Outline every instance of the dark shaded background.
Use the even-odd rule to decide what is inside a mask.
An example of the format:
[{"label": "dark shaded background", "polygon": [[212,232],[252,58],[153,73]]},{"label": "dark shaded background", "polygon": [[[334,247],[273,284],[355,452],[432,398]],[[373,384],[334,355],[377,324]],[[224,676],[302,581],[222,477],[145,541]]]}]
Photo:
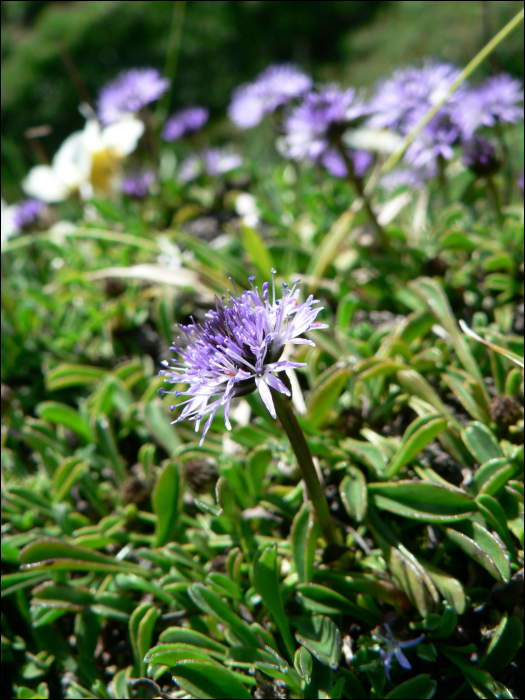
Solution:
[{"label": "dark shaded background", "polygon": [[[276,1],[190,1],[185,3],[138,1],[92,1],[84,2],[37,2],[15,1],[2,3],[2,193],[10,202],[20,196],[19,181],[39,158],[24,134],[26,129],[48,123],[53,131],[41,141],[46,154],[52,154],[70,132],[84,125],[77,108],[80,100],[95,99],[100,87],[124,68],[149,65],[164,70],[170,41],[175,41],[182,17],[181,39],[170,109],[195,102],[210,106],[215,123],[222,119],[233,88],[273,62],[289,60],[298,62],[318,80],[336,79],[347,85],[367,86],[396,67],[430,56],[463,65],[524,5],[514,1],[482,2],[368,1],[341,2],[330,0],[304,2]],[[523,78],[523,32],[517,30],[482,68],[485,74],[503,69]]]}]

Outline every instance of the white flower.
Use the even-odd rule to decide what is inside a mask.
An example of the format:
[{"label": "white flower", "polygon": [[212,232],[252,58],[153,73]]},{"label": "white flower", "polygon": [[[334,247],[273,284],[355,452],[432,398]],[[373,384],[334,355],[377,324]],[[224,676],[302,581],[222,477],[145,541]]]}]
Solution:
[{"label": "white flower", "polygon": [[9,238],[19,233],[20,229],[16,223],[15,217],[18,206],[16,205],[8,205],[2,197],[1,202],[1,245],[3,246]]},{"label": "white flower", "polygon": [[22,184],[24,191],[29,195],[46,202],[58,202],[64,200],[77,191],[83,199],[89,199],[95,193],[107,194],[115,188],[119,165],[122,159],[134,151],[144,130],[143,122],[130,116],[103,129],[95,118],[89,118],[83,131],[74,132],[64,141],[54,157],[51,166],[41,165],[32,168]]}]

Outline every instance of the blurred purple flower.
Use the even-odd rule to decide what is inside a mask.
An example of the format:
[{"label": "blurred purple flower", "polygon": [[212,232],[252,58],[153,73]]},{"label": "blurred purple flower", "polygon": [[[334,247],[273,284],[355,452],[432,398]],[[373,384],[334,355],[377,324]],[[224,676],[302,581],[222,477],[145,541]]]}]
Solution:
[{"label": "blurred purple flower", "polygon": [[[393,77],[379,84],[371,101],[370,108],[373,113],[368,122],[368,126],[375,128],[387,128],[398,130],[404,137],[409,133],[431,107],[441,100],[452,83],[459,75],[460,71],[450,64],[437,64],[428,61],[421,69],[411,67],[393,72]],[[464,121],[465,105],[468,101],[469,90],[464,82],[450,97],[446,103],[407,149],[404,157],[415,169],[432,168],[439,157],[449,161],[453,156],[453,145],[459,143],[465,132]]]},{"label": "blurred purple flower", "polygon": [[155,181],[155,174],[151,171],[145,171],[147,172],[131,175],[123,180],[121,184],[121,190],[128,196],[140,199],[144,198],[148,194],[149,186]]},{"label": "blurred purple flower", "polygon": [[[370,107],[372,114],[367,124],[373,128],[391,128],[406,136],[427,110],[442,99],[446,91],[461,72],[450,64],[436,64],[428,61],[422,68],[409,67],[396,70],[391,78],[379,83],[371,100]],[[467,86],[464,82],[449,99],[440,112],[450,113],[465,97],[467,90]]]},{"label": "blurred purple flower", "polygon": [[204,165],[207,174],[211,176],[215,176],[229,172],[240,166],[242,163],[242,157],[238,154],[234,153],[222,148],[213,148],[207,150],[203,153]]},{"label": "blurred purple flower", "polygon": [[162,78],[157,70],[152,68],[125,70],[111,82],[104,86],[100,92],[98,102],[98,116],[103,125],[109,125],[131,114],[137,113],[143,107],[160,98],[169,87],[170,82],[167,78]]},{"label": "blurred purple flower", "polygon": [[[341,136],[350,125],[369,113],[368,108],[352,88],[343,91],[336,85],[321,86],[319,92],[311,92],[306,95],[302,103],[295,108],[286,120],[285,125],[284,150],[287,157],[298,160],[310,160],[321,164],[337,177],[347,176],[347,166],[339,150]],[[348,156],[353,158],[356,169],[363,171],[364,159],[362,151],[348,151]]]},{"label": "blurred purple flower", "polygon": [[522,169],[522,170],[518,177],[517,184],[520,189],[523,196],[524,190],[524,169]]},{"label": "blurred purple flower", "polygon": [[386,644],[386,648],[380,650],[380,656],[383,662],[386,677],[390,682],[390,666],[394,655],[399,663],[404,669],[411,669],[411,665],[406,657],[403,653],[402,649],[413,647],[425,639],[424,633],[415,639],[404,641],[400,641],[395,638],[388,623],[386,623],[382,626],[386,629],[386,635],[376,633],[375,636],[378,637],[382,644]]},{"label": "blurred purple flower", "polygon": [[[319,163],[325,167],[334,177],[343,178],[348,177],[348,169],[345,160],[340,151],[334,148],[329,148],[319,159]],[[347,157],[352,161],[355,174],[358,178],[362,178],[370,166],[373,160],[373,156],[368,151],[347,149],[346,150]]]},{"label": "blurred purple flower", "polygon": [[179,139],[186,135],[199,130],[207,123],[209,116],[209,110],[203,107],[195,106],[193,107],[188,107],[177,112],[167,119],[162,132],[162,138],[166,141],[174,141]]},{"label": "blurred purple flower", "polygon": [[496,155],[496,151],[494,145],[485,138],[480,136],[475,136],[463,144],[463,161],[467,167],[475,173],[479,177],[485,177],[494,174],[500,168],[500,163]]},{"label": "blurred purple flower", "polygon": [[40,213],[45,206],[43,202],[36,199],[28,199],[18,204],[13,216],[13,223],[19,230],[34,223]]},{"label": "blurred purple flower", "polygon": [[416,189],[422,186],[424,183],[438,175],[436,167],[426,168],[419,170],[407,167],[405,168],[397,168],[383,175],[380,180],[380,184],[386,192],[393,192],[400,188],[405,187]]},{"label": "blurred purple flower", "polygon": [[301,367],[305,364],[280,359],[286,344],[304,344],[315,345],[313,341],[299,337],[308,330],[328,327],[315,320],[322,307],[312,308],[318,302],[311,296],[303,303],[298,303],[298,281],[290,289],[288,284],[282,284],[282,299],[276,299],[272,270],[272,300],[269,294],[270,282],[263,283],[261,291],[253,285],[254,277],[249,278],[252,289],[226,299],[216,299],[216,310],[208,311],[205,323],[179,327],[183,335],[170,350],[178,354],[178,359],[163,363],[167,368],[159,372],[169,384],[189,384],[189,390],[169,392],[161,388],[159,394],[173,393],[176,398],[187,396],[186,400],[177,405],[171,405],[170,410],[185,406],[176,422],[186,419],[196,420],[196,432],[204,416],[209,416],[204,426],[200,444],[202,444],[217,410],[223,406],[226,429],[230,430],[229,412],[231,400],[257,390],[270,414],[275,419],[276,413],[270,388],[289,396],[291,392],[276,374],[290,368]]},{"label": "blurred purple flower", "polygon": [[260,123],[265,114],[270,114],[277,108],[302,95],[312,87],[313,81],[296,66],[291,64],[283,64],[279,65],[271,65],[257,76],[254,82],[241,85],[234,91],[228,111],[229,118],[239,127],[245,129],[253,127]]},{"label": "blurred purple flower", "polygon": [[478,88],[471,91],[466,101],[460,105],[460,117],[464,131],[469,137],[477,129],[484,126],[491,127],[498,123],[514,123],[523,118],[524,112],[523,107],[517,106],[525,99],[521,81],[513,78],[505,72],[496,76],[489,78]]},{"label": "blurred purple flower", "polygon": [[232,152],[227,148],[212,148],[204,151],[200,154],[193,154],[187,157],[181,164],[178,177],[181,182],[186,183],[198,178],[203,172],[212,177],[227,173],[239,167],[242,163],[242,157],[238,154]]}]

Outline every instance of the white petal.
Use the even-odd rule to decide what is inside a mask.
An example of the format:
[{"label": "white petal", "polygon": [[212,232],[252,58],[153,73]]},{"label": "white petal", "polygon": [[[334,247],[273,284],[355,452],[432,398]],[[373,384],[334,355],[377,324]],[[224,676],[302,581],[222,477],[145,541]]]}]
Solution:
[{"label": "white petal", "polygon": [[273,418],[276,419],[276,414],[274,405],[270,390],[268,386],[262,378],[256,377],[255,381],[260,394],[263,401],[266,407]]},{"label": "white petal", "polygon": [[88,180],[91,169],[91,156],[86,146],[85,132],[75,132],[68,137],[62,144],[53,159],[52,165],[54,173],[57,179],[66,184],[69,191],[78,188],[82,182]]},{"label": "white petal", "polygon": [[69,194],[69,187],[60,179],[56,175],[54,171],[50,166],[40,165],[31,169],[27,176],[22,182],[22,188],[26,194],[48,203],[59,202],[67,198]]},{"label": "white petal", "polygon": [[102,131],[102,141],[105,148],[111,148],[120,156],[126,156],[134,151],[144,131],[144,125],[142,121],[134,118],[128,118],[110,125]]},{"label": "white petal", "polygon": [[18,227],[15,223],[15,216],[18,205],[2,206],[1,217],[1,239],[2,245],[12,236],[18,233],[20,229]]}]

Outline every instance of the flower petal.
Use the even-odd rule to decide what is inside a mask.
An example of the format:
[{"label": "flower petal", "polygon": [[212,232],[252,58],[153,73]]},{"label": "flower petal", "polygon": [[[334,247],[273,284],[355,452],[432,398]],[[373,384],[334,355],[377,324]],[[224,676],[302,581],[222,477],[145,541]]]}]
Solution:
[{"label": "flower petal", "polygon": [[276,414],[274,405],[270,390],[264,379],[260,377],[255,378],[256,385],[258,389],[262,399],[266,407],[273,418],[276,419]]}]

